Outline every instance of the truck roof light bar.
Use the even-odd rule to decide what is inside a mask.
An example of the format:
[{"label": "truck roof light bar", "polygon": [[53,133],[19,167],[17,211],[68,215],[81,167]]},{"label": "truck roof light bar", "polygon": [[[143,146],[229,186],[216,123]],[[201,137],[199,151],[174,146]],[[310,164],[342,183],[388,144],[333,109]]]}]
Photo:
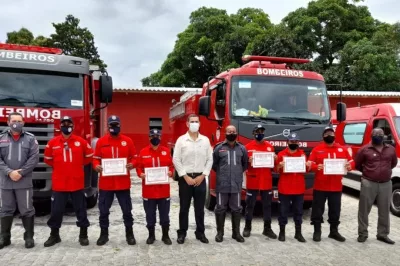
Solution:
[{"label": "truck roof light bar", "polygon": [[242,61],[245,63],[253,61],[268,61],[272,63],[288,63],[303,64],[308,63],[311,61],[309,59],[291,58],[282,57],[262,56],[248,55],[246,55],[242,57]]},{"label": "truck roof light bar", "polygon": [[44,53],[51,54],[55,54],[60,55],[63,53],[62,49],[56,48],[52,48],[36,46],[28,45],[8,44],[0,43],[0,49],[7,50],[19,51],[34,52]]}]

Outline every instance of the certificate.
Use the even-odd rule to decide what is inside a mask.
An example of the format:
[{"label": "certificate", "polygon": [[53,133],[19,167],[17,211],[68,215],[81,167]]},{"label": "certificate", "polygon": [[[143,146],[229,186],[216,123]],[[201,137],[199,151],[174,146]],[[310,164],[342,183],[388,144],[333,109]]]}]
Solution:
[{"label": "certificate", "polygon": [[167,167],[155,167],[151,168],[145,168],[145,184],[148,185],[167,184],[169,183],[169,179],[168,174],[169,168]]},{"label": "certificate", "polygon": [[112,159],[102,159],[102,166],[103,170],[102,172],[102,176],[113,176],[126,175],[128,174],[126,166],[127,164],[127,159],[125,158],[114,158]]},{"label": "certificate", "polygon": [[271,152],[254,152],[252,156],[252,167],[255,168],[273,168],[274,166],[274,159],[275,153]]},{"label": "certificate", "polygon": [[284,173],[305,173],[306,171],[306,161],[304,156],[300,156],[302,157],[284,157]]},{"label": "certificate", "polygon": [[324,159],[323,164],[324,175],[346,175],[347,173],[346,165],[347,161],[346,159]]}]

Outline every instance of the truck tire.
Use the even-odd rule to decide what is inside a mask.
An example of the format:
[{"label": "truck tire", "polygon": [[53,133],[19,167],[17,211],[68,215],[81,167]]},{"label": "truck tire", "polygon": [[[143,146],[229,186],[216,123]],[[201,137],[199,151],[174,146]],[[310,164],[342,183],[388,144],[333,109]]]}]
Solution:
[{"label": "truck tire", "polygon": [[98,192],[96,191],[93,195],[87,198],[86,197],[87,203],[87,208],[90,209],[96,206],[98,199]]},{"label": "truck tire", "polygon": [[209,176],[207,176],[206,179],[206,195],[205,206],[207,210],[213,211],[215,207],[216,203],[216,199],[215,197],[211,195],[210,191],[209,180]]},{"label": "truck tire", "polygon": [[390,209],[393,215],[400,217],[400,183],[394,183],[392,189],[392,195],[391,200]]}]

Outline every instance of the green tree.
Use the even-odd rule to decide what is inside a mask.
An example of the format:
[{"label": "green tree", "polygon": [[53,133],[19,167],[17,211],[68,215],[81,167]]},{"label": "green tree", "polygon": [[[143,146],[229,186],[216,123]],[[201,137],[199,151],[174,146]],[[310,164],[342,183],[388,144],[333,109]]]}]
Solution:
[{"label": "green tree", "polygon": [[28,30],[29,29],[23,27],[18,31],[8,32],[7,34],[7,38],[6,43],[13,44],[30,45],[47,46],[49,45],[48,41],[50,41],[45,37],[40,35],[35,38],[32,32]]}]

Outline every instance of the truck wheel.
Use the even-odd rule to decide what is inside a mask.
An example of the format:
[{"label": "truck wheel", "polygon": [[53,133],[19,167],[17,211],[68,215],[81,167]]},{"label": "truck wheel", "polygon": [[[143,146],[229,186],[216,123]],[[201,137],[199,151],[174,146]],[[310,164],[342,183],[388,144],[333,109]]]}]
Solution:
[{"label": "truck wheel", "polygon": [[211,195],[210,190],[209,182],[209,178],[207,175],[206,180],[206,195],[205,206],[208,210],[213,211],[215,207],[216,203],[216,199],[215,197]]},{"label": "truck wheel", "polygon": [[304,201],[303,204],[303,209],[310,209],[312,206],[312,201]]},{"label": "truck wheel", "polygon": [[391,201],[390,208],[391,211],[393,215],[400,217],[400,183],[397,183],[393,184]]},{"label": "truck wheel", "polygon": [[86,197],[87,203],[87,208],[90,209],[96,206],[98,199],[98,192],[96,191],[93,195],[87,198]]}]

